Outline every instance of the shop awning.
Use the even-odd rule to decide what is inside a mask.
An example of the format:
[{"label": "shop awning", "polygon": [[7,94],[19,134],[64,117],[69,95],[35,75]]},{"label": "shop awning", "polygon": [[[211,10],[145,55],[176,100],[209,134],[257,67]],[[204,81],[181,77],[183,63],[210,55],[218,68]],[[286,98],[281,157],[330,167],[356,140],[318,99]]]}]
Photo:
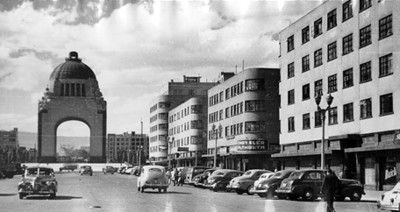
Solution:
[{"label": "shop awning", "polygon": [[363,147],[347,148],[343,151],[345,151],[345,153],[358,152],[363,152],[376,151],[389,150],[400,149],[400,145],[396,144],[392,144],[390,145],[385,145],[373,146]]},{"label": "shop awning", "polygon": [[[294,152],[284,153],[280,153],[272,154],[271,157],[274,158],[288,157],[305,156],[317,155],[321,155],[321,152],[319,151],[310,151],[308,152]],[[332,154],[332,150],[325,150],[324,154]]]}]

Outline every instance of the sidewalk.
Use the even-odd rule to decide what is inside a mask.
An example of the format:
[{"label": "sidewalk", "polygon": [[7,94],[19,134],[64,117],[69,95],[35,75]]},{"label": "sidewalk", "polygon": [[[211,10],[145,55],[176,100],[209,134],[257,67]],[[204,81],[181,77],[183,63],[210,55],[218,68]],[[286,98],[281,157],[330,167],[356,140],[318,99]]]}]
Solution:
[{"label": "sidewalk", "polygon": [[368,190],[365,190],[365,192],[366,194],[362,196],[361,200],[368,201],[378,201],[381,197],[381,196],[385,191]]}]

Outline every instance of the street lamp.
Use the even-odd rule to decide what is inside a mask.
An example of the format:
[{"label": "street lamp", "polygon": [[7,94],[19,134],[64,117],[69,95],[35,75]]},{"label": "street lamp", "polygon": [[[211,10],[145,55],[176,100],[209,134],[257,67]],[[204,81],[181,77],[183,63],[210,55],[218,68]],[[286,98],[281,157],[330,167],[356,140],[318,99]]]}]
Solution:
[{"label": "street lamp", "polygon": [[174,137],[170,138],[172,137],[168,137],[168,145],[169,143],[168,149],[169,153],[168,158],[168,163],[169,163],[168,167],[171,168],[171,158],[172,144],[174,140]]},{"label": "street lamp", "polygon": [[319,106],[321,101],[321,95],[317,95],[315,98],[315,102],[316,102],[318,108],[318,112],[321,114],[322,130],[321,150],[321,169],[324,169],[325,163],[325,154],[324,150],[325,136],[325,112],[328,111],[329,111],[331,105],[334,98],[333,98],[330,93],[329,95],[326,99],[328,106],[324,109]]},{"label": "street lamp", "polygon": [[216,127],[214,123],[212,126],[213,135],[214,133],[215,137],[215,144],[214,159],[214,168],[216,168],[217,154],[217,144],[218,134],[221,133],[222,129],[222,127],[220,123],[217,130],[217,128]]}]

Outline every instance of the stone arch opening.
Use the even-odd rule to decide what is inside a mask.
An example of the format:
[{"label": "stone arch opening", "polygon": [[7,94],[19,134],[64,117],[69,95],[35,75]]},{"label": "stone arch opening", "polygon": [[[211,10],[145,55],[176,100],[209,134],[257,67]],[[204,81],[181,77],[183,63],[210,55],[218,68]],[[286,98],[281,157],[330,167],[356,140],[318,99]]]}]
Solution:
[{"label": "stone arch opening", "polygon": [[59,162],[66,163],[70,162],[77,163],[88,162],[90,153],[90,126],[84,120],[80,120],[76,118],[70,118],[56,124],[56,141],[55,139],[57,154],[57,161]]}]

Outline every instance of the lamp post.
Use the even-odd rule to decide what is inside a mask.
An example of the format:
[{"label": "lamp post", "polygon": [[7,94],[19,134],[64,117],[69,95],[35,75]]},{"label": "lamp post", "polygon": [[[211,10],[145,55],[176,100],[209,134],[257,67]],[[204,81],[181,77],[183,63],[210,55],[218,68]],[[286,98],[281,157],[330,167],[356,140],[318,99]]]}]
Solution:
[{"label": "lamp post", "polygon": [[212,126],[213,135],[214,133],[215,137],[215,144],[214,159],[214,168],[216,168],[217,154],[217,144],[218,134],[221,133],[222,129],[221,123],[218,127],[218,130],[215,125],[214,123]]},{"label": "lamp post", "polygon": [[172,155],[171,154],[172,148],[172,144],[174,140],[174,137],[170,138],[172,137],[168,137],[168,145],[169,143],[168,148],[169,153],[168,158],[168,167],[171,168],[171,159]]},{"label": "lamp post", "polygon": [[329,110],[333,100],[333,98],[330,93],[328,97],[326,97],[326,101],[328,105],[325,109],[324,109],[319,106],[321,101],[321,95],[317,95],[315,98],[315,101],[317,105],[318,109],[318,111],[321,115],[322,132],[321,149],[321,169],[323,170],[325,167],[325,150],[324,146],[325,140],[325,112]]}]

